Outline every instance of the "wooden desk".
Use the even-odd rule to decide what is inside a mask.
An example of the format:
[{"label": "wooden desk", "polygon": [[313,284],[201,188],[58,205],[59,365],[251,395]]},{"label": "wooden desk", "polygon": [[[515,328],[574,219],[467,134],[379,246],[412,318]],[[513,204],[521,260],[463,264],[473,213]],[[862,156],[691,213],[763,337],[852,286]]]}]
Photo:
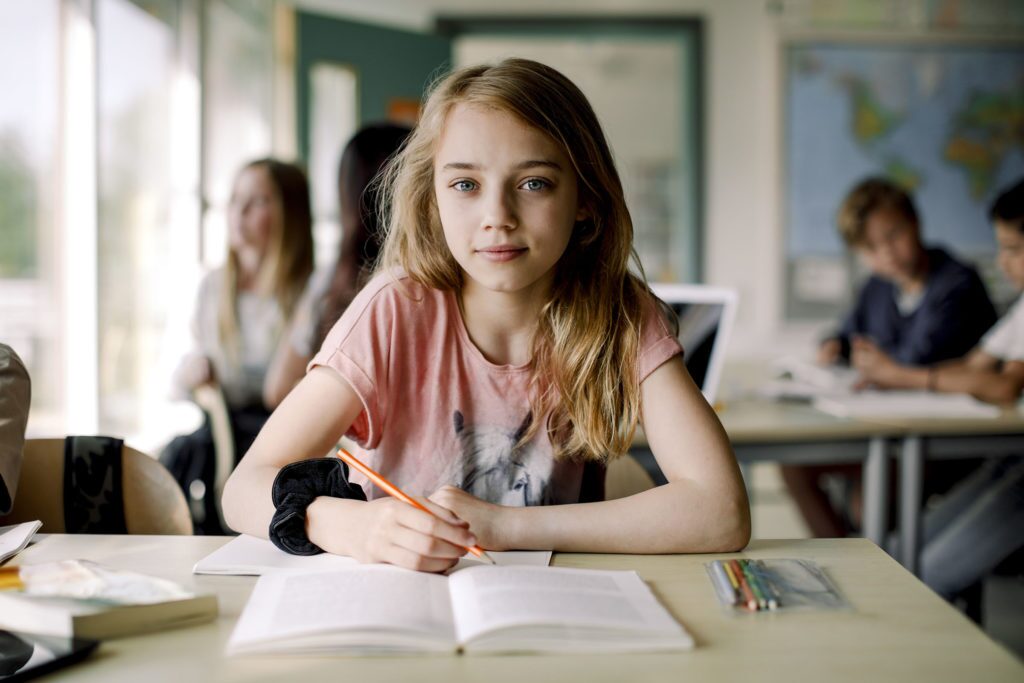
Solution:
[{"label": "wooden desk", "polygon": [[646,655],[460,657],[448,656],[390,658],[270,657],[223,658],[224,646],[255,581],[248,577],[192,576],[192,564],[228,540],[220,537],[63,536],[48,536],[18,557],[20,563],[84,557],[114,566],[163,576],[220,596],[221,616],[216,622],[196,627],[106,642],[91,660],[59,673],[62,680],[95,682],[230,681],[416,681],[420,683],[567,681],[594,683],[629,681],[659,682],[739,680],[793,683],[797,681],[986,681],[1024,681],[1024,666],[867,539],[756,541],[741,556],[757,558],[789,557],[813,559],[825,568],[855,608],[853,612],[730,616],[720,609],[702,564],[723,555],[655,556],[555,554],[555,566],[637,570],[697,641],[697,649],[687,653]]}]

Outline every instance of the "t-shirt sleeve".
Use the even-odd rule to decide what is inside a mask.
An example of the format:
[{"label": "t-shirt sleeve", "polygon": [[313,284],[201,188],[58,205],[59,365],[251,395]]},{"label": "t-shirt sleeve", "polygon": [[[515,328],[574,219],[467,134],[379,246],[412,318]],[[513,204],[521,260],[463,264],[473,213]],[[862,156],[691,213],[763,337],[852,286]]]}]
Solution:
[{"label": "t-shirt sleeve", "polygon": [[981,347],[984,352],[1003,361],[1024,361],[1024,297],[1023,295],[983,338],[981,342]]},{"label": "t-shirt sleeve", "polygon": [[637,361],[638,378],[641,383],[655,370],[674,356],[682,354],[683,349],[679,341],[669,327],[666,315],[661,306],[652,298],[646,307],[645,312],[644,324],[641,332],[640,349]]},{"label": "t-shirt sleeve", "polygon": [[328,367],[335,371],[350,385],[361,401],[363,408],[346,434],[364,448],[373,449],[379,443],[386,415],[389,364],[396,319],[398,314],[396,297],[401,295],[385,274],[369,283],[353,301],[328,334],[322,346],[310,362],[306,371],[318,366]]}]

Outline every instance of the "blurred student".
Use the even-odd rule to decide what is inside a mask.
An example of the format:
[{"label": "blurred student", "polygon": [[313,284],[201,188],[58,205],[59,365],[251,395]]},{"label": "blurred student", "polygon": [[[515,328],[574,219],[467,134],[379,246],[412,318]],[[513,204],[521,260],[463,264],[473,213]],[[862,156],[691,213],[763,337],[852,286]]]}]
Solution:
[{"label": "blurred student", "polygon": [[[993,324],[997,315],[977,271],[938,247],[926,247],[922,241],[920,221],[912,198],[894,183],[880,178],[868,178],[855,186],[842,203],[838,216],[839,234],[871,274],[858,295],[856,304],[836,334],[822,343],[817,359],[824,365],[848,360],[852,349],[864,353],[877,351],[905,364],[929,364],[964,356]],[[823,487],[824,476],[847,477],[854,525],[859,514],[861,466],[783,466],[781,474],[815,537],[844,536],[852,524],[834,510]],[[927,488],[943,490],[965,474],[963,466],[954,463],[930,468]]]},{"label": "blurred student", "polygon": [[21,469],[31,394],[30,378],[22,361],[10,346],[0,343],[0,516],[11,512]]},{"label": "blurred student", "polygon": [[[922,578],[938,593],[949,599],[971,585],[1024,545],[1024,449],[1020,456],[990,460],[955,488],[925,516],[922,561]],[[854,350],[853,362],[865,379],[880,387],[914,389],[968,394],[987,402],[1006,405],[1018,402],[1024,389],[1024,294],[1020,294],[1011,308],[983,338],[980,344],[962,358],[938,364],[903,364],[876,349]],[[990,210],[998,247],[998,263],[1003,272],[1018,291],[1024,291],[1024,182],[1024,178],[996,198]]]},{"label": "blurred student", "polygon": [[[313,270],[312,219],[308,184],[304,172],[296,166],[273,159],[261,159],[245,165],[235,178],[228,213],[228,257],[225,265],[209,273],[201,282],[192,321],[193,348],[182,359],[173,377],[176,390],[185,396],[203,384],[216,384],[223,391],[234,439],[236,463],[247,450],[270,414],[263,400],[263,383],[269,366]],[[192,434],[174,438],[160,458],[192,498],[212,489],[214,478],[215,448],[208,417],[204,425]],[[195,519],[198,533],[220,533],[212,494],[203,500],[207,513]],[[190,490],[195,480],[203,482],[198,492]]]},{"label": "blurred student", "polygon": [[346,145],[339,161],[337,184],[342,230],[342,236],[336,263],[323,282],[311,285],[299,305],[288,335],[288,342],[281,345],[267,373],[264,388],[264,401],[269,408],[276,407],[305,374],[306,367],[322,344],[328,332],[367,281],[379,254],[381,230],[379,189],[374,181],[389,159],[397,152],[412,130],[406,127],[392,124],[376,124],[365,127],[356,133]]}]

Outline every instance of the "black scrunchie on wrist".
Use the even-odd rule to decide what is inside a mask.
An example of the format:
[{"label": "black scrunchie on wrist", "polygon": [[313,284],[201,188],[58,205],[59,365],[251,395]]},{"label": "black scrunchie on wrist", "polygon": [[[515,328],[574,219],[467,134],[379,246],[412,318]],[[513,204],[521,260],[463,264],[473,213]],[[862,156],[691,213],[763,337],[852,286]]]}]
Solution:
[{"label": "black scrunchie on wrist", "polygon": [[347,464],[336,458],[326,457],[292,463],[282,468],[276,477],[272,489],[272,501],[276,509],[269,526],[269,539],[278,548],[293,555],[313,555],[324,551],[309,540],[305,525],[307,508],[318,496],[325,496],[366,501],[366,496],[362,488],[349,482]]}]

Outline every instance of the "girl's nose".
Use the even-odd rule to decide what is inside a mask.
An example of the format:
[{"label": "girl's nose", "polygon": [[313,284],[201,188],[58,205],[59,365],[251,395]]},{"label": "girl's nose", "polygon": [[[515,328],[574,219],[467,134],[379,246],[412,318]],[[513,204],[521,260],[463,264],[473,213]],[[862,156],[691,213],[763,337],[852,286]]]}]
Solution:
[{"label": "girl's nose", "polygon": [[514,230],[518,223],[513,203],[505,190],[501,189],[495,189],[487,196],[482,225],[485,229],[495,229]]}]

